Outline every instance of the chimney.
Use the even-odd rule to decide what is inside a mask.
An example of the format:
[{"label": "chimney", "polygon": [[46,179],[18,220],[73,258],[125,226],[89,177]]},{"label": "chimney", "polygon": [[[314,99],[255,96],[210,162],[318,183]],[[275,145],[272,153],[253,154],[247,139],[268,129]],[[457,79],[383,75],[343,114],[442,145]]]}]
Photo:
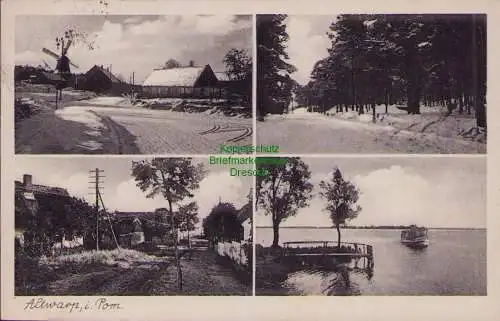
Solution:
[{"label": "chimney", "polygon": [[190,60],[189,63],[189,67],[194,67],[195,63],[194,60]]},{"label": "chimney", "polygon": [[23,177],[23,185],[25,189],[31,189],[32,187],[32,175],[28,174],[24,174]]}]

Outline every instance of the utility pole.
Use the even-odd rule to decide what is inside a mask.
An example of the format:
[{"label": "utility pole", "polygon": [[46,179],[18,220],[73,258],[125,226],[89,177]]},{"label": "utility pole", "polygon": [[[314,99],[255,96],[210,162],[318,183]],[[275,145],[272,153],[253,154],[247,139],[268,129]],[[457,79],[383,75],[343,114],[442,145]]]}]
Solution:
[{"label": "utility pole", "polygon": [[96,222],[96,249],[99,250],[99,207],[100,195],[102,194],[99,189],[102,189],[102,183],[104,183],[100,180],[105,177],[99,174],[104,172],[104,170],[100,170],[99,168],[95,168],[95,169],[90,171],[90,177],[91,181],[89,183],[94,185],[91,187],[94,191],[93,192],[95,195],[95,200]]}]

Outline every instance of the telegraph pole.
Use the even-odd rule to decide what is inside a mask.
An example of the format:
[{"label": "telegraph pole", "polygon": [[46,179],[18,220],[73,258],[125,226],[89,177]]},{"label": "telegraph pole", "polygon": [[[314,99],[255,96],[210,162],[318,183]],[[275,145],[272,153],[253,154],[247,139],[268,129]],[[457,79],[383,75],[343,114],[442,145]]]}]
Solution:
[{"label": "telegraph pole", "polygon": [[102,183],[101,179],[105,176],[99,175],[105,171],[98,169],[100,168],[94,168],[96,169],[90,171],[90,177],[91,181],[88,183],[93,184],[95,185],[91,187],[94,190],[95,198],[96,223],[96,249],[99,250],[99,208],[100,194],[101,194],[100,190],[102,187]]}]

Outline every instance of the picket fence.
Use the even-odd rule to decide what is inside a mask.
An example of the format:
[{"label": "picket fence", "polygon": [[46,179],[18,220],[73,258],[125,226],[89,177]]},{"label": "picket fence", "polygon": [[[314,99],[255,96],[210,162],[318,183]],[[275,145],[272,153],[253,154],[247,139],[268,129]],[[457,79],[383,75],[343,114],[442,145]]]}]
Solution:
[{"label": "picket fence", "polygon": [[235,242],[219,242],[216,247],[217,253],[221,256],[226,256],[236,263],[240,265],[248,265],[248,259],[243,246],[243,245],[247,243],[241,242],[243,243]]}]

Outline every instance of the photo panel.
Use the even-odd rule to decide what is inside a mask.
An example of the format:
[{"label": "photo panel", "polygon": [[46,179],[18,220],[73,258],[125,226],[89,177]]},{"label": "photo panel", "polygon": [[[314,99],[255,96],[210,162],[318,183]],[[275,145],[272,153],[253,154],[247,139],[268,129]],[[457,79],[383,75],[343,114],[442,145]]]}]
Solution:
[{"label": "photo panel", "polygon": [[486,142],[496,135],[494,108],[487,109],[487,102],[494,102],[497,48],[492,38],[500,24],[492,1],[415,3],[410,0],[396,3],[300,1],[205,1],[48,1],[43,7],[35,0],[2,1],[2,307],[1,320],[233,320],[237,321],[326,319],[373,320],[467,319],[496,320],[498,315],[496,237],[495,198],[496,184],[495,147]]},{"label": "photo panel", "polygon": [[256,16],[257,66],[257,144],[279,145],[283,154],[384,154],[390,153],[417,154],[486,154],[486,101],[487,49],[486,14],[368,14],[303,15],[291,14],[260,14]]},{"label": "photo panel", "polygon": [[209,164],[208,158],[88,158],[18,157],[15,172],[15,268],[15,297],[26,297],[28,309],[35,308],[35,296],[102,296],[104,301],[96,304],[107,304],[106,296],[161,296],[176,295],[245,296],[252,295],[253,239],[253,181],[250,177],[232,176],[227,168]]},{"label": "photo panel", "polygon": [[273,163],[265,159],[258,165],[270,173],[258,179],[256,187],[257,210],[255,214],[256,274],[255,279],[256,295],[290,296],[305,295],[344,296],[459,296],[487,296],[486,199],[486,159],[481,157],[397,158],[323,158],[276,158]]},{"label": "photo panel", "polygon": [[222,143],[251,144],[253,131],[252,98],[253,15],[21,15],[15,17],[15,153],[20,154],[208,154],[217,151]]}]

